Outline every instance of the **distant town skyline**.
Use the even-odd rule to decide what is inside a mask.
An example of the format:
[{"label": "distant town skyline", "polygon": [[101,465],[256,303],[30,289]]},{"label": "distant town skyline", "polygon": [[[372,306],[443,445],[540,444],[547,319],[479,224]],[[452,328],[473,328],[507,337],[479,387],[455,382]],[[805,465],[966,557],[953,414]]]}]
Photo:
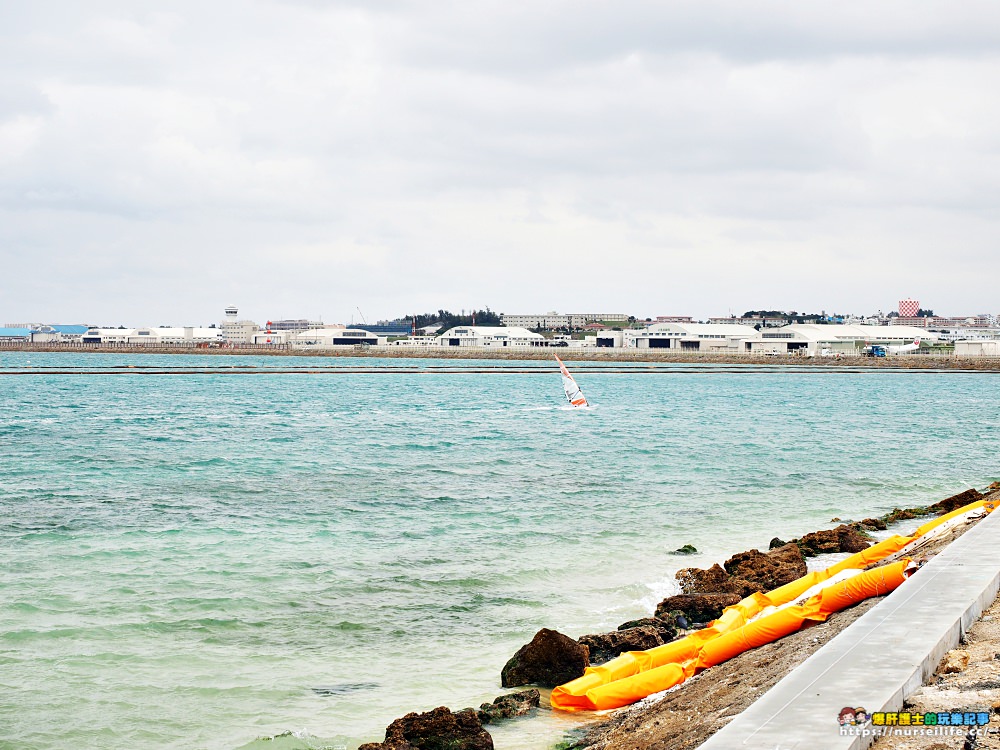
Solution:
[{"label": "distant town skyline", "polygon": [[387,319],[408,312],[490,306],[498,312],[627,310],[638,316],[690,315],[698,320],[758,308],[886,313],[908,295],[945,314],[998,313],[1000,173],[995,123],[1000,117],[1000,5],[982,0],[867,3],[856,0],[825,6],[786,2],[553,2],[533,4],[248,0],[238,6],[177,0],[164,10],[121,0],[43,0],[0,6],[0,320],[188,325],[215,322],[226,304],[237,304],[248,318],[305,317],[335,322]]},{"label": "distant town skyline", "polygon": [[[299,315],[285,316],[272,315],[258,316],[247,314],[237,305],[229,305],[220,309],[220,315],[214,320],[177,322],[176,317],[166,321],[127,321],[121,320],[89,321],[79,318],[69,320],[13,318],[1,319],[2,325],[15,327],[22,326],[64,324],[83,324],[94,327],[126,327],[215,326],[227,319],[237,319],[251,321],[266,328],[272,322],[307,321],[351,325],[359,328],[376,323],[407,319],[407,314],[376,318],[364,317],[336,320]],[[870,311],[807,309],[797,310],[763,306],[735,313],[725,313],[700,317],[681,313],[667,313],[637,314],[629,310],[603,310],[617,319],[621,315],[634,317],[636,322],[657,322],[657,319],[706,321],[732,317],[739,318],[749,313],[765,311],[797,316],[809,316],[820,315],[859,318],[888,317],[919,312],[935,319],[987,316],[1000,323],[1000,313],[985,311],[942,312],[931,307],[923,308],[917,299],[898,300],[895,308]],[[496,310],[486,305],[448,311],[468,316],[472,311],[489,309],[498,315],[541,317],[554,313],[558,316],[581,315],[584,311],[558,311],[538,309],[510,311]],[[438,307],[430,310],[414,311],[415,316],[446,309]]]}]

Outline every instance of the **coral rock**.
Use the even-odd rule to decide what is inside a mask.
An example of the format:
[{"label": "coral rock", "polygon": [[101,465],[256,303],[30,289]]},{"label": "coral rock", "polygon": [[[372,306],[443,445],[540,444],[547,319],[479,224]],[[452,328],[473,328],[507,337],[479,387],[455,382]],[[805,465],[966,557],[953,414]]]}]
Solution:
[{"label": "coral rock", "polygon": [[501,675],[503,687],[513,687],[535,683],[547,687],[554,687],[583,675],[584,671],[589,664],[589,653],[587,647],[556,631],[542,628],[534,637],[531,642],[519,649],[503,668]]},{"label": "coral rock", "polygon": [[618,626],[617,630],[622,631],[634,628],[647,627],[652,627],[658,630],[666,641],[673,639],[676,635],[676,630],[672,622],[670,617],[648,617],[626,622]]},{"label": "coral rock", "polygon": [[906,509],[896,508],[882,518],[886,524],[891,524],[903,520],[908,520],[923,516],[928,515],[929,511],[925,508],[918,507]]},{"label": "coral rock", "polygon": [[970,489],[963,492],[945,499],[929,506],[928,510],[938,514],[944,514],[952,511],[979,500],[983,499],[983,495],[975,489]]},{"label": "coral rock", "polygon": [[734,577],[745,580],[756,586],[762,591],[769,591],[804,576],[807,572],[807,566],[797,545],[789,543],[763,554],[755,549],[735,555],[725,562],[725,570]]},{"label": "coral rock", "polygon": [[473,710],[467,709],[454,713],[444,706],[425,713],[411,713],[395,721],[387,728],[384,742],[363,744],[358,750],[493,750],[494,746],[491,735],[482,727],[481,721]]},{"label": "coral rock", "polygon": [[887,530],[887,524],[885,520],[881,518],[868,518],[859,522],[857,525],[860,529],[877,530]]},{"label": "coral rock", "polygon": [[690,622],[708,622],[721,616],[723,609],[740,601],[740,595],[732,593],[706,593],[704,594],[682,594],[666,598],[657,605],[656,612],[658,617],[674,611],[680,611]]},{"label": "coral rock", "polygon": [[846,525],[840,525],[834,529],[817,531],[806,535],[795,541],[804,556],[809,557],[821,554],[839,552],[855,553],[868,548],[871,544],[859,531]]},{"label": "coral rock", "polygon": [[619,630],[607,633],[586,635],[579,637],[578,642],[586,646],[589,651],[591,663],[603,663],[627,651],[644,650],[658,646],[673,639],[676,634],[676,629],[671,627],[669,622],[659,621],[662,625],[656,626],[649,625]]},{"label": "coral rock", "polygon": [[964,650],[957,649],[948,653],[943,661],[939,671],[943,674],[958,673],[964,671],[969,664],[970,656],[968,652]]},{"label": "coral rock", "polygon": [[690,544],[686,544],[681,547],[669,553],[675,555],[685,555],[694,554],[698,552],[697,548]]},{"label": "coral rock", "polygon": [[688,568],[679,571],[674,575],[684,593],[712,592],[732,592],[733,586],[728,573],[716,563],[710,569]]},{"label": "coral rock", "polygon": [[491,703],[483,703],[477,713],[480,720],[483,724],[494,723],[498,721],[528,714],[534,708],[538,707],[540,702],[540,695],[537,688],[499,696]]}]

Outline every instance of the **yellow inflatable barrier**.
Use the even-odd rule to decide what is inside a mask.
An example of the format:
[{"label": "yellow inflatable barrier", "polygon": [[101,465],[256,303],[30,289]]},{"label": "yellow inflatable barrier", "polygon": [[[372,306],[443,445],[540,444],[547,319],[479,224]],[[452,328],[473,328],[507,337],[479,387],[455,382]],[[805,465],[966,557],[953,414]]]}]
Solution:
[{"label": "yellow inflatable barrier", "polygon": [[981,510],[985,514],[996,508],[994,503],[980,500],[920,526],[912,536],[893,536],[822,571],[815,571],[765,594],[756,593],[725,609],[720,617],[709,625],[678,640],[644,651],[627,652],[602,665],[588,668],[583,676],[554,689],[550,700],[553,708],[569,711],[610,709],[625,706],[681,683],[697,672],[723,662],[750,649],[776,640],[798,630],[807,623],[822,622],[831,614],[871,597],[887,594],[900,585],[913,569],[908,558],[865,571],[866,567],[901,553],[908,546],[937,529]]}]

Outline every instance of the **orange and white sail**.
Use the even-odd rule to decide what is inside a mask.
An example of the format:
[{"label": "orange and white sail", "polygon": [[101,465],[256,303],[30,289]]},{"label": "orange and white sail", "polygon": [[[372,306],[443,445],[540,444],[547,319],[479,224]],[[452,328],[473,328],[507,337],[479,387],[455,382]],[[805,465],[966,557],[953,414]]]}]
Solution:
[{"label": "orange and white sail", "polygon": [[569,402],[575,407],[589,406],[587,401],[578,385],[560,358],[554,355],[559,365],[562,376],[562,381],[565,394]]}]

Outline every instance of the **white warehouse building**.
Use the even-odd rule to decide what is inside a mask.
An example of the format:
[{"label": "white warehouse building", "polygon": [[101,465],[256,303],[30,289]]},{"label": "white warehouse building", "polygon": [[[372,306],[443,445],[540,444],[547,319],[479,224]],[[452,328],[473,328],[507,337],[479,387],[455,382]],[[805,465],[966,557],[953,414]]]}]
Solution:
[{"label": "white warehouse building", "polygon": [[954,353],[956,357],[1000,357],[1000,340],[971,340],[969,341],[955,341],[955,345]]},{"label": "white warehouse building", "polygon": [[112,329],[91,328],[80,338],[83,343],[128,345],[133,346],[167,346],[171,345],[186,346],[201,344],[218,343],[222,341],[222,330],[215,328],[193,327],[161,327],[157,328]]},{"label": "white warehouse building", "polygon": [[251,344],[260,345],[288,345],[293,348],[306,349],[322,349],[346,346],[368,345],[372,346],[385,345],[386,339],[364,330],[348,329],[341,327],[330,327],[328,328],[319,328],[297,332],[288,330],[269,330],[257,332],[252,338]]},{"label": "white warehouse building", "polygon": [[753,327],[726,324],[672,323],[661,323],[651,325],[644,329],[629,329],[621,331],[604,331],[597,335],[597,347],[612,347],[646,349],[665,349],[690,352],[696,351],[722,353],[742,352],[747,350],[746,342],[759,334]]},{"label": "white warehouse building", "polygon": [[518,327],[458,326],[447,331],[436,337],[437,345],[449,347],[521,347],[546,346],[548,342],[543,335]]},{"label": "white warehouse building", "polygon": [[643,330],[603,331],[597,336],[597,346],[635,349],[661,349],[682,352],[699,352],[720,354],[750,352],[764,354],[798,354],[810,356],[841,353],[847,355],[857,355],[867,343],[894,346],[909,344],[917,340],[936,343],[940,336],[925,329],[895,326],[791,324],[777,328],[764,328],[758,331],[748,326],[725,324],[664,323],[652,325]]},{"label": "white warehouse building", "polygon": [[749,351],[759,353],[792,354],[796,353],[810,356],[841,353],[848,355],[858,354],[867,344],[891,346],[909,345],[918,340],[933,343],[938,341],[939,335],[925,329],[905,326],[883,326],[836,324],[821,325],[813,324],[791,324],[778,328],[763,329],[749,344]]},{"label": "white warehouse building", "polygon": [[333,347],[366,345],[371,346],[385,346],[388,338],[378,336],[368,331],[359,329],[329,328],[323,328],[304,331],[293,335],[289,340],[293,348],[313,349],[334,348]]}]

